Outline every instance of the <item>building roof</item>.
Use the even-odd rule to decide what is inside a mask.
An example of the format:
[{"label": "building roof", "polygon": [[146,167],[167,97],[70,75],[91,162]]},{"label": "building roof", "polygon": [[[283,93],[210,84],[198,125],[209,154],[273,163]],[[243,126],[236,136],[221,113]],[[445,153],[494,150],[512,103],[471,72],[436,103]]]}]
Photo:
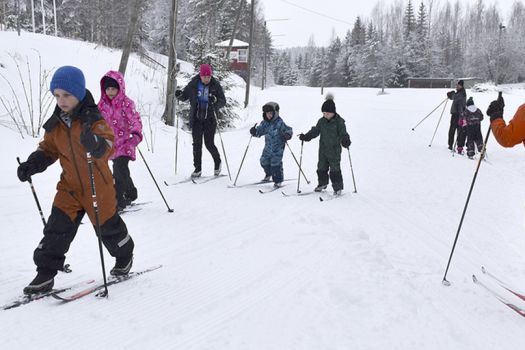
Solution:
[{"label": "building roof", "polygon": [[[232,47],[249,47],[249,44],[243,41],[236,39],[234,39]],[[226,40],[215,44],[215,46],[220,47],[228,47],[229,45],[230,40]]]}]

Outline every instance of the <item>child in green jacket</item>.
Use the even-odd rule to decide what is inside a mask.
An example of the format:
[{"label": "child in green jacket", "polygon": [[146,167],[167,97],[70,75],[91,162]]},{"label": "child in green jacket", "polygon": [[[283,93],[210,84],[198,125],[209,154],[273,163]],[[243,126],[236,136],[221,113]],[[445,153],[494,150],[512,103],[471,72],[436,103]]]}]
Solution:
[{"label": "child in green jacket", "polygon": [[322,107],[323,116],[311,130],[305,134],[297,135],[301,141],[308,141],[320,135],[317,171],[318,179],[318,185],[313,191],[320,192],[327,188],[328,183],[330,178],[335,195],[340,195],[343,188],[343,180],[340,165],[342,147],[348,148],[351,143],[350,137],[346,130],[344,119],[337,113],[334,101],[332,96],[328,96]]}]

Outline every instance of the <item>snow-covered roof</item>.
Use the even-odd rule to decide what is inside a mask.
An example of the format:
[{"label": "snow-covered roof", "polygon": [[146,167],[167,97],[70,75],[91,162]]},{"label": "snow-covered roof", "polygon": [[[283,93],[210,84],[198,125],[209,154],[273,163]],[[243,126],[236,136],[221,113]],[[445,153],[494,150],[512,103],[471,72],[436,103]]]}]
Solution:
[{"label": "snow-covered roof", "polygon": [[[248,47],[249,45],[249,44],[243,41],[236,39],[234,39],[232,47]],[[228,47],[229,45],[230,40],[226,40],[215,44],[215,46],[220,47]]]}]

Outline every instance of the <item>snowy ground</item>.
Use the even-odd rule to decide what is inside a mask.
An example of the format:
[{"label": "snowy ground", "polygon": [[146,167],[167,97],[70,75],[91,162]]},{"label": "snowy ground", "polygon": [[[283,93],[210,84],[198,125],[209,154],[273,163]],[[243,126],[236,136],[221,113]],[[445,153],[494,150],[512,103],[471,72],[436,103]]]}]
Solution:
[{"label": "snowy ground", "polygon": [[[523,342],[523,319],[473,283],[470,277],[482,264],[525,291],[525,244],[523,218],[525,155],[522,146],[505,150],[489,138],[488,159],[481,167],[448,276],[453,286],[444,288],[441,282],[476,164],[462,156],[453,157],[446,149],[449,104],[432,146],[428,148],[441,108],[414,131],[410,129],[445,98],[445,90],[390,90],[388,95],[377,96],[377,89],[333,89],[338,111],[347,122],[352,141],[351,152],[358,193],[354,195],[347,152],[343,152],[342,164],[346,195],[339,199],[322,203],[314,196],[284,198],[279,192],[261,195],[256,188],[228,188],[228,177],[200,185],[186,184],[161,188],[175,213],[169,213],[141,159],[130,167],[142,201],[153,201],[140,211],[126,214],[124,218],[136,244],[134,270],[162,263],[162,269],[111,288],[108,300],[89,296],[67,305],[49,298],[0,313],[1,349],[60,348],[149,349],[517,349]],[[11,301],[34,276],[32,252],[41,237],[42,225],[27,184],[20,183],[16,176],[16,155],[25,159],[38,143],[36,138],[22,138],[11,130],[0,128],[0,160],[5,168],[0,174],[1,280],[0,305]],[[296,134],[307,131],[319,119],[322,100],[319,89],[299,87],[273,87],[264,91],[254,89],[249,109],[243,112],[237,129],[222,134],[233,179],[249,139],[248,128],[261,119],[261,105],[272,99],[281,105],[281,115]],[[37,36],[27,35],[17,41],[13,33],[0,33],[0,39],[11,52],[38,46],[47,65],[75,64],[90,72],[89,86],[96,91],[99,76],[118,65],[119,54],[93,45]],[[153,153],[143,144],[142,150],[159,183],[181,180],[191,172],[191,136],[181,132],[178,175],[174,175],[174,128],[167,127],[152,119]],[[75,272],[56,276],[56,287],[100,276],[98,248],[92,228],[85,219],[66,258]],[[154,74],[132,56],[128,90],[131,97],[140,97],[162,112],[152,81],[140,85],[141,75]],[[47,217],[50,210],[60,166],[55,165],[33,179]],[[237,184],[259,181],[263,174],[258,162],[264,140],[253,139]],[[305,172],[312,184],[300,183],[304,192],[315,185],[318,142],[305,143],[303,158]],[[511,88],[505,96],[507,121],[525,98],[525,90]],[[297,178],[297,168],[288,149],[284,156],[285,178]],[[496,93],[473,93],[474,99],[484,112]],[[203,175],[211,175],[213,164],[208,152],[203,153]],[[301,144],[294,135],[290,146],[298,157]],[[283,190],[293,193],[297,184],[291,181]],[[0,84],[0,96],[10,92]],[[114,263],[106,253],[108,269]],[[481,127],[485,136],[488,122]]]}]

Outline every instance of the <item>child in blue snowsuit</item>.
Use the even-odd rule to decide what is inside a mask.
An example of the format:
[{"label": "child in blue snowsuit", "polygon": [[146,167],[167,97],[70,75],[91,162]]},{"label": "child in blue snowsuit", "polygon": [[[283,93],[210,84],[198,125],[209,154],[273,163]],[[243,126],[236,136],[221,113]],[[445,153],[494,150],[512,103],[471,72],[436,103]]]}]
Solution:
[{"label": "child in blue snowsuit", "polygon": [[268,102],[262,107],[263,111],[263,121],[259,126],[255,126],[250,129],[251,135],[257,137],[265,136],[265,146],[260,159],[260,163],[265,173],[264,181],[269,181],[272,177],[275,187],[281,187],[284,178],[282,160],[286,141],[291,139],[293,132],[292,128],[286,125],[279,115],[279,105],[274,102]]}]

